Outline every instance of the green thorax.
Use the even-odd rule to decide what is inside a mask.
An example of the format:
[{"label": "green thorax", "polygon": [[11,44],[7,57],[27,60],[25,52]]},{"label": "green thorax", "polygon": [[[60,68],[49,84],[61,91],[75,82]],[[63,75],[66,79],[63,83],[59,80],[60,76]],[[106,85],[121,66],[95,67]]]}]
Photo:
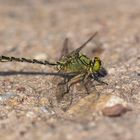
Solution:
[{"label": "green thorax", "polygon": [[60,70],[66,72],[85,72],[89,71],[90,67],[90,62],[91,64],[92,60],[86,56],[82,54],[78,54],[80,55],[72,56],[71,56],[64,58],[58,62],[58,70]]}]

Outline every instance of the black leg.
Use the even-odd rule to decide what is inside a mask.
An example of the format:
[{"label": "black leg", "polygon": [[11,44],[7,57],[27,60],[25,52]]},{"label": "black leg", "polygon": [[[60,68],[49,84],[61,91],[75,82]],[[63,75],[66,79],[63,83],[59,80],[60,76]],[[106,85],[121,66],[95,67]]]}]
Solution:
[{"label": "black leg", "polygon": [[69,92],[69,88],[68,85],[69,79],[65,76],[63,81],[59,83],[58,82],[58,86],[66,86],[66,91],[62,93],[61,98],[63,98],[65,94],[67,94]]},{"label": "black leg", "polygon": [[[90,81],[89,80],[89,75],[85,75],[84,79],[83,77],[83,82],[85,89],[88,95],[89,94],[93,92],[88,90],[90,89],[87,87],[89,86],[87,86]],[[96,92],[96,94],[95,101],[99,99],[100,95],[100,94],[95,87],[95,86],[94,84],[94,88]],[[101,81],[97,79],[99,83],[102,83],[102,81],[100,82]],[[97,78],[98,78],[98,77],[97,76]]]},{"label": "black leg", "polygon": [[109,84],[105,82],[100,80],[96,74],[92,74],[92,76],[94,79],[96,81],[101,84],[103,84],[107,85]]},{"label": "black leg", "polygon": [[63,94],[63,96],[68,93],[69,93],[71,87],[75,84],[79,82],[83,81],[84,77],[85,79],[85,73],[84,75],[82,74],[78,75],[74,76],[76,77],[70,78],[69,78],[67,82],[65,82],[67,90],[66,88],[66,90]]},{"label": "black leg", "polygon": [[88,82],[87,82],[83,83],[83,84],[86,91],[86,94],[90,94],[90,93],[87,86]]}]

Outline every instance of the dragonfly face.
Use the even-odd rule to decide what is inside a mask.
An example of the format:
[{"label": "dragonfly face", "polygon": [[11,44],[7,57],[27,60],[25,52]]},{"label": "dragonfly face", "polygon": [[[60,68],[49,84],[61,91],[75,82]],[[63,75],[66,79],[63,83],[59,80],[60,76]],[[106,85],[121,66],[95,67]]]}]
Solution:
[{"label": "dragonfly face", "polygon": [[98,73],[100,71],[101,67],[101,60],[97,57],[95,57],[91,64],[90,71],[90,72],[94,74],[94,73]]},{"label": "dragonfly face", "polygon": [[107,83],[100,80],[100,79],[98,78],[103,77],[107,75],[107,72],[105,68],[103,67],[102,66],[101,60],[97,57],[96,58],[95,56],[94,61],[93,60],[90,68],[90,73],[92,78],[98,82],[104,84],[109,85]]}]

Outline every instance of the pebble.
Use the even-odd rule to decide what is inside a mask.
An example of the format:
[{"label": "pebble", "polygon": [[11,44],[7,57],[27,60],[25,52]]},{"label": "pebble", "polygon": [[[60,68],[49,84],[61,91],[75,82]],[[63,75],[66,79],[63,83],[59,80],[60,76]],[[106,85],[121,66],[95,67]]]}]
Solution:
[{"label": "pebble", "polygon": [[10,92],[6,92],[6,93],[0,95],[0,101],[6,101],[17,96],[15,93]]},{"label": "pebble", "polygon": [[5,105],[5,104],[11,107],[16,106],[20,104],[21,104],[22,100],[23,102],[23,97],[11,92],[7,92],[5,93],[0,95],[0,103],[1,105]]},{"label": "pebble", "polygon": [[40,54],[36,54],[34,57],[35,59],[42,60],[46,60],[47,59],[47,55],[44,53],[38,53]]},{"label": "pebble", "polygon": [[117,104],[122,104],[123,106],[127,106],[127,102],[125,101],[123,101],[125,100],[115,95],[111,95],[107,102],[106,101],[105,107],[109,107],[113,106]]},{"label": "pebble", "polygon": [[109,94],[99,96],[101,97],[97,100],[95,100],[95,94],[91,94],[87,96],[88,97],[83,98],[77,103],[70,108],[67,112],[68,115],[73,116],[79,116],[77,117],[85,118],[89,116],[92,116],[93,113],[98,112],[102,112],[102,114],[107,116],[111,116],[111,111],[112,113],[112,117],[114,113],[114,116],[119,116],[119,115],[124,113],[125,112],[130,109],[128,103],[123,99],[115,95]]},{"label": "pebble", "polygon": [[102,111],[103,115],[105,116],[112,117],[116,117],[121,115],[128,111],[130,111],[132,110],[128,107],[126,107],[121,104],[118,104],[114,105],[110,107],[105,107]]},{"label": "pebble", "polygon": [[35,118],[36,116],[34,112],[30,111],[29,110],[26,114],[27,117],[30,118]]},{"label": "pebble", "polygon": [[55,112],[47,107],[43,106],[39,108],[41,109],[40,110],[44,113],[50,114],[53,115],[55,114]]},{"label": "pebble", "polygon": [[116,68],[112,68],[108,69],[108,71],[109,74],[114,74],[116,70],[114,69]]}]

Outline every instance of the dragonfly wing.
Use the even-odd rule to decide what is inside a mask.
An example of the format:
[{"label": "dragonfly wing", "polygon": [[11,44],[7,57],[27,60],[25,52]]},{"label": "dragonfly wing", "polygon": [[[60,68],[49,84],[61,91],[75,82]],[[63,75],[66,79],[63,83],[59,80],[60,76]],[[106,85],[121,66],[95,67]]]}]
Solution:
[{"label": "dragonfly wing", "polygon": [[75,55],[79,53],[91,40],[97,35],[97,32],[95,32],[89,39],[78,48],[70,53],[69,55],[71,55],[75,54]]},{"label": "dragonfly wing", "polygon": [[68,46],[69,39],[67,38],[65,38],[63,45],[63,47],[61,51],[61,54],[59,60],[63,59],[61,58],[63,57],[67,55],[68,55],[69,51],[69,47],[68,49],[69,45]]}]

